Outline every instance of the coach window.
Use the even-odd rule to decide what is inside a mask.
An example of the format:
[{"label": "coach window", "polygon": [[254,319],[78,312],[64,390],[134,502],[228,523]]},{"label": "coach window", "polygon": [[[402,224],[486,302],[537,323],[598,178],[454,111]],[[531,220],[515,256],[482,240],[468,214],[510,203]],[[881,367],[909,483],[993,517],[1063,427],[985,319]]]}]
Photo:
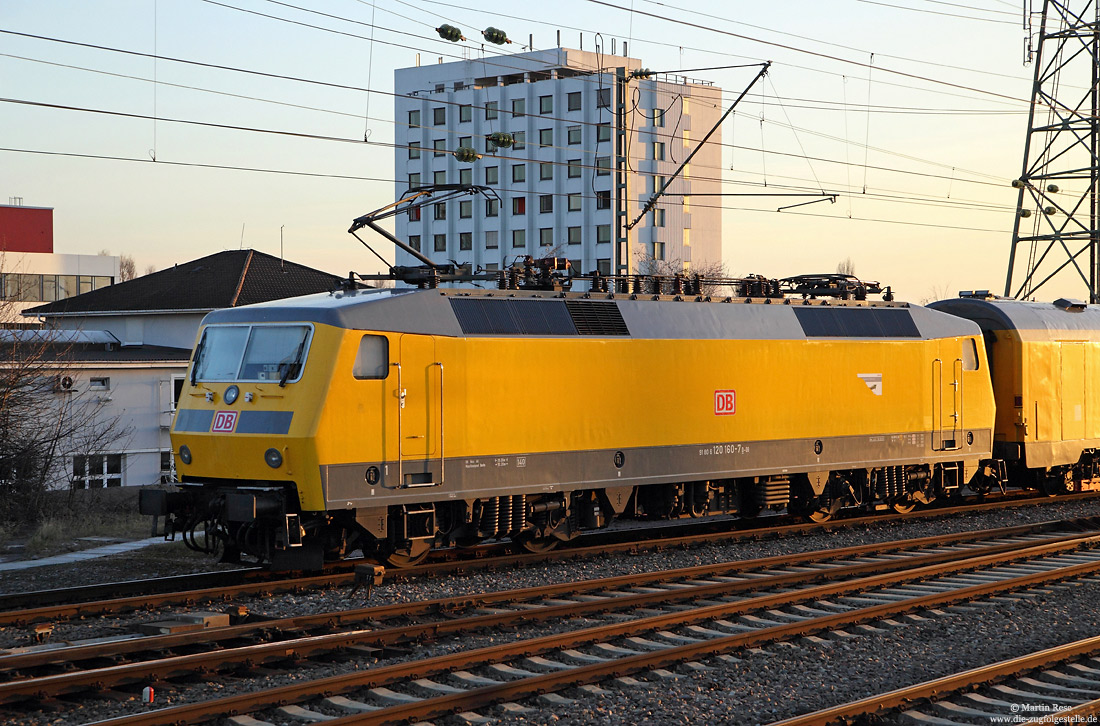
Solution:
[{"label": "coach window", "polygon": [[374,379],[383,379],[387,377],[389,370],[388,340],[385,336],[369,335],[364,335],[360,343],[353,369],[353,377],[359,380]]},{"label": "coach window", "polygon": [[974,371],[978,370],[978,359],[975,338],[968,338],[963,341],[962,352],[962,366],[964,371]]}]

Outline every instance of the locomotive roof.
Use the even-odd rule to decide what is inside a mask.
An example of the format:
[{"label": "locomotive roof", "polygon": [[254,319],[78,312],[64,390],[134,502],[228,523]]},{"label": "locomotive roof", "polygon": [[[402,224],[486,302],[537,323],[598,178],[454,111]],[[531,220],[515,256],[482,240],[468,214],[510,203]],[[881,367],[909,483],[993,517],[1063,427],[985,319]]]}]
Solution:
[{"label": "locomotive roof", "polygon": [[452,336],[625,336],[648,339],[741,339],[878,338],[923,339],[975,335],[980,332],[974,323],[955,316],[903,303],[843,302],[828,300],[722,298],[711,300],[692,298],[522,291],[436,289],[432,290],[357,290],[307,296],[214,311],[204,319],[204,324],[222,324],[308,321],[350,329]]},{"label": "locomotive roof", "polygon": [[1058,303],[1021,301],[1004,298],[958,298],[931,303],[929,307],[975,321],[985,331],[1015,331],[1022,340],[1036,341],[1051,340],[1083,340],[1100,341],[1100,306],[1075,304],[1063,300]]}]

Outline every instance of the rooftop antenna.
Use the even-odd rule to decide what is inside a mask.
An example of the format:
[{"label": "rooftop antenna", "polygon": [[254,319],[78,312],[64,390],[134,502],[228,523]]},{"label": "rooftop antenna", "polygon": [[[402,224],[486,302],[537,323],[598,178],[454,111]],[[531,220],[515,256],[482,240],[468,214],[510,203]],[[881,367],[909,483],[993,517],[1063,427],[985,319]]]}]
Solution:
[{"label": "rooftop antenna", "polygon": [[239,249],[243,249],[243,245],[245,230],[245,223],[242,223],[242,228]]},{"label": "rooftop antenna", "polygon": [[[1064,271],[1087,287],[1090,303],[1100,303],[1100,152],[1100,7],[1097,0],[1043,0],[1036,41],[1030,48],[1035,71],[1022,171],[1011,185],[1019,191],[1004,295],[1022,299],[1033,297],[1038,290]],[[1017,271],[1017,257],[1027,256],[1023,263]],[[1027,11],[1037,0],[1029,0]],[[1030,24],[1031,13],[1024,19]],[[1037,112],[1047,117],[1037,119]]]}]

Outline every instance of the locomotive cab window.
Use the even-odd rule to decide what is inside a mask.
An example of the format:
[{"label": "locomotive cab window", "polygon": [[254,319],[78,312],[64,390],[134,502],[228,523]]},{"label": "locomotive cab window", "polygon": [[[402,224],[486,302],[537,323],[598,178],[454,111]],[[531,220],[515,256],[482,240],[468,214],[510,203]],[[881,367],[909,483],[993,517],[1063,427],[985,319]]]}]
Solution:
[{"label": "locomotive cab window", "polygon": [[387,378],[389,370],[388,340],[385,336],[371,335],[364,335],[360,342],[353,370],[353,377],[358,380],[377,379]]},{"label": "locomotive cab window", "polygon": [[978,371],[978,359],[976,343],[974,338],[966,338],[962,344],[962,367],[964,371]]},{"label": "locomotive cab window", "polygon": [[255,326],[207,326],[196,350],[193,379],[205,381],[253,381],[287,383],[296,381],[301,377],[312,329],[305,325],[259,325]]}]

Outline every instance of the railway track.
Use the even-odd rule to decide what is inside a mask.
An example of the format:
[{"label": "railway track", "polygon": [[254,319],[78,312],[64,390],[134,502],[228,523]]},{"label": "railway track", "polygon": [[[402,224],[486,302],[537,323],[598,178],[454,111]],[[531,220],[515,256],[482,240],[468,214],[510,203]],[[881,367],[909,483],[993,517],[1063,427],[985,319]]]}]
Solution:
[{"label": "railway track", "polygon": [[1100,708],[1100,637],[1093,637],[961,672],[852,702],[776,722],[769,726],[826,726],[874,717],[877,723],[937,726],[959,726],[976,723],[996,724],[1095,723]]},{"label": "railway track", "polygon": [[[96,586],[0,595],[0,626],[21,626],[144,609],[218,602],[245,595],[264,595],[352,585],[356,580],[355,567],[364,560],[335,563],[325,574],[305,576],[268,572],[258,568],[105,584]],[[431,563],[385,573],[386,581],[394,582],[417,577],[428,577],[607,555],[622,552],[642,552],[720,542],[732,542],[774,537],[796,536],[816,532],[983,512],[1005,508],[1096,499],[1100,499],[1100,492],[1088,492],[1053,498],[1031,496],[889,514],[839,519],[824,523],[802,523],[700,533],[667,532],[684,528],[665,525],[645,530],[651,534],[665,530],[665,535],[642,541],[636,539],[638,530],[633,528],[587,536],[573,546],[539,554],[511,554],[501,544],[466,550],[445,550]]]},{"label": "railway track", "polygon": [[[130,689],[199,673],[236,672],[339,652],[363,653],[365,648],[384,658],[387,649],[447,638],[472,637],[491,628],[546,628],[578,618],[597,619],[598,625],[380,667],[357,673],[216,701],[154,711],[109,722],[117,724],[194,722],[258,710],[273,702],[287,704],[281,717],[301,715],[295,703],[306,702],[306,711],[371,723],[421,719],[534,697],[566,688],[630,675],[791,638],[827,633],[886,619],[919,610],[1100,572],[1100,521],[1079,519],[1063,528],[1028,526],[714,565],[490,594],[476,603],[460,598],[325,614],[306,619],[110,644],[9,654],[0,658],[9,682],[0,685],[0,704],[9,709],[22,702]],[[324,622],[332,631],[322,635],[302,635],[302,629]],[[132,663],[97,668],[97,660],[140,657]],[[200,646],[207,651],[164,657],[171,649]],[[275,641],[242,645],[241,639],[261,635]],[[63,666],[80,670],[46,675],[46,670]]]}]

